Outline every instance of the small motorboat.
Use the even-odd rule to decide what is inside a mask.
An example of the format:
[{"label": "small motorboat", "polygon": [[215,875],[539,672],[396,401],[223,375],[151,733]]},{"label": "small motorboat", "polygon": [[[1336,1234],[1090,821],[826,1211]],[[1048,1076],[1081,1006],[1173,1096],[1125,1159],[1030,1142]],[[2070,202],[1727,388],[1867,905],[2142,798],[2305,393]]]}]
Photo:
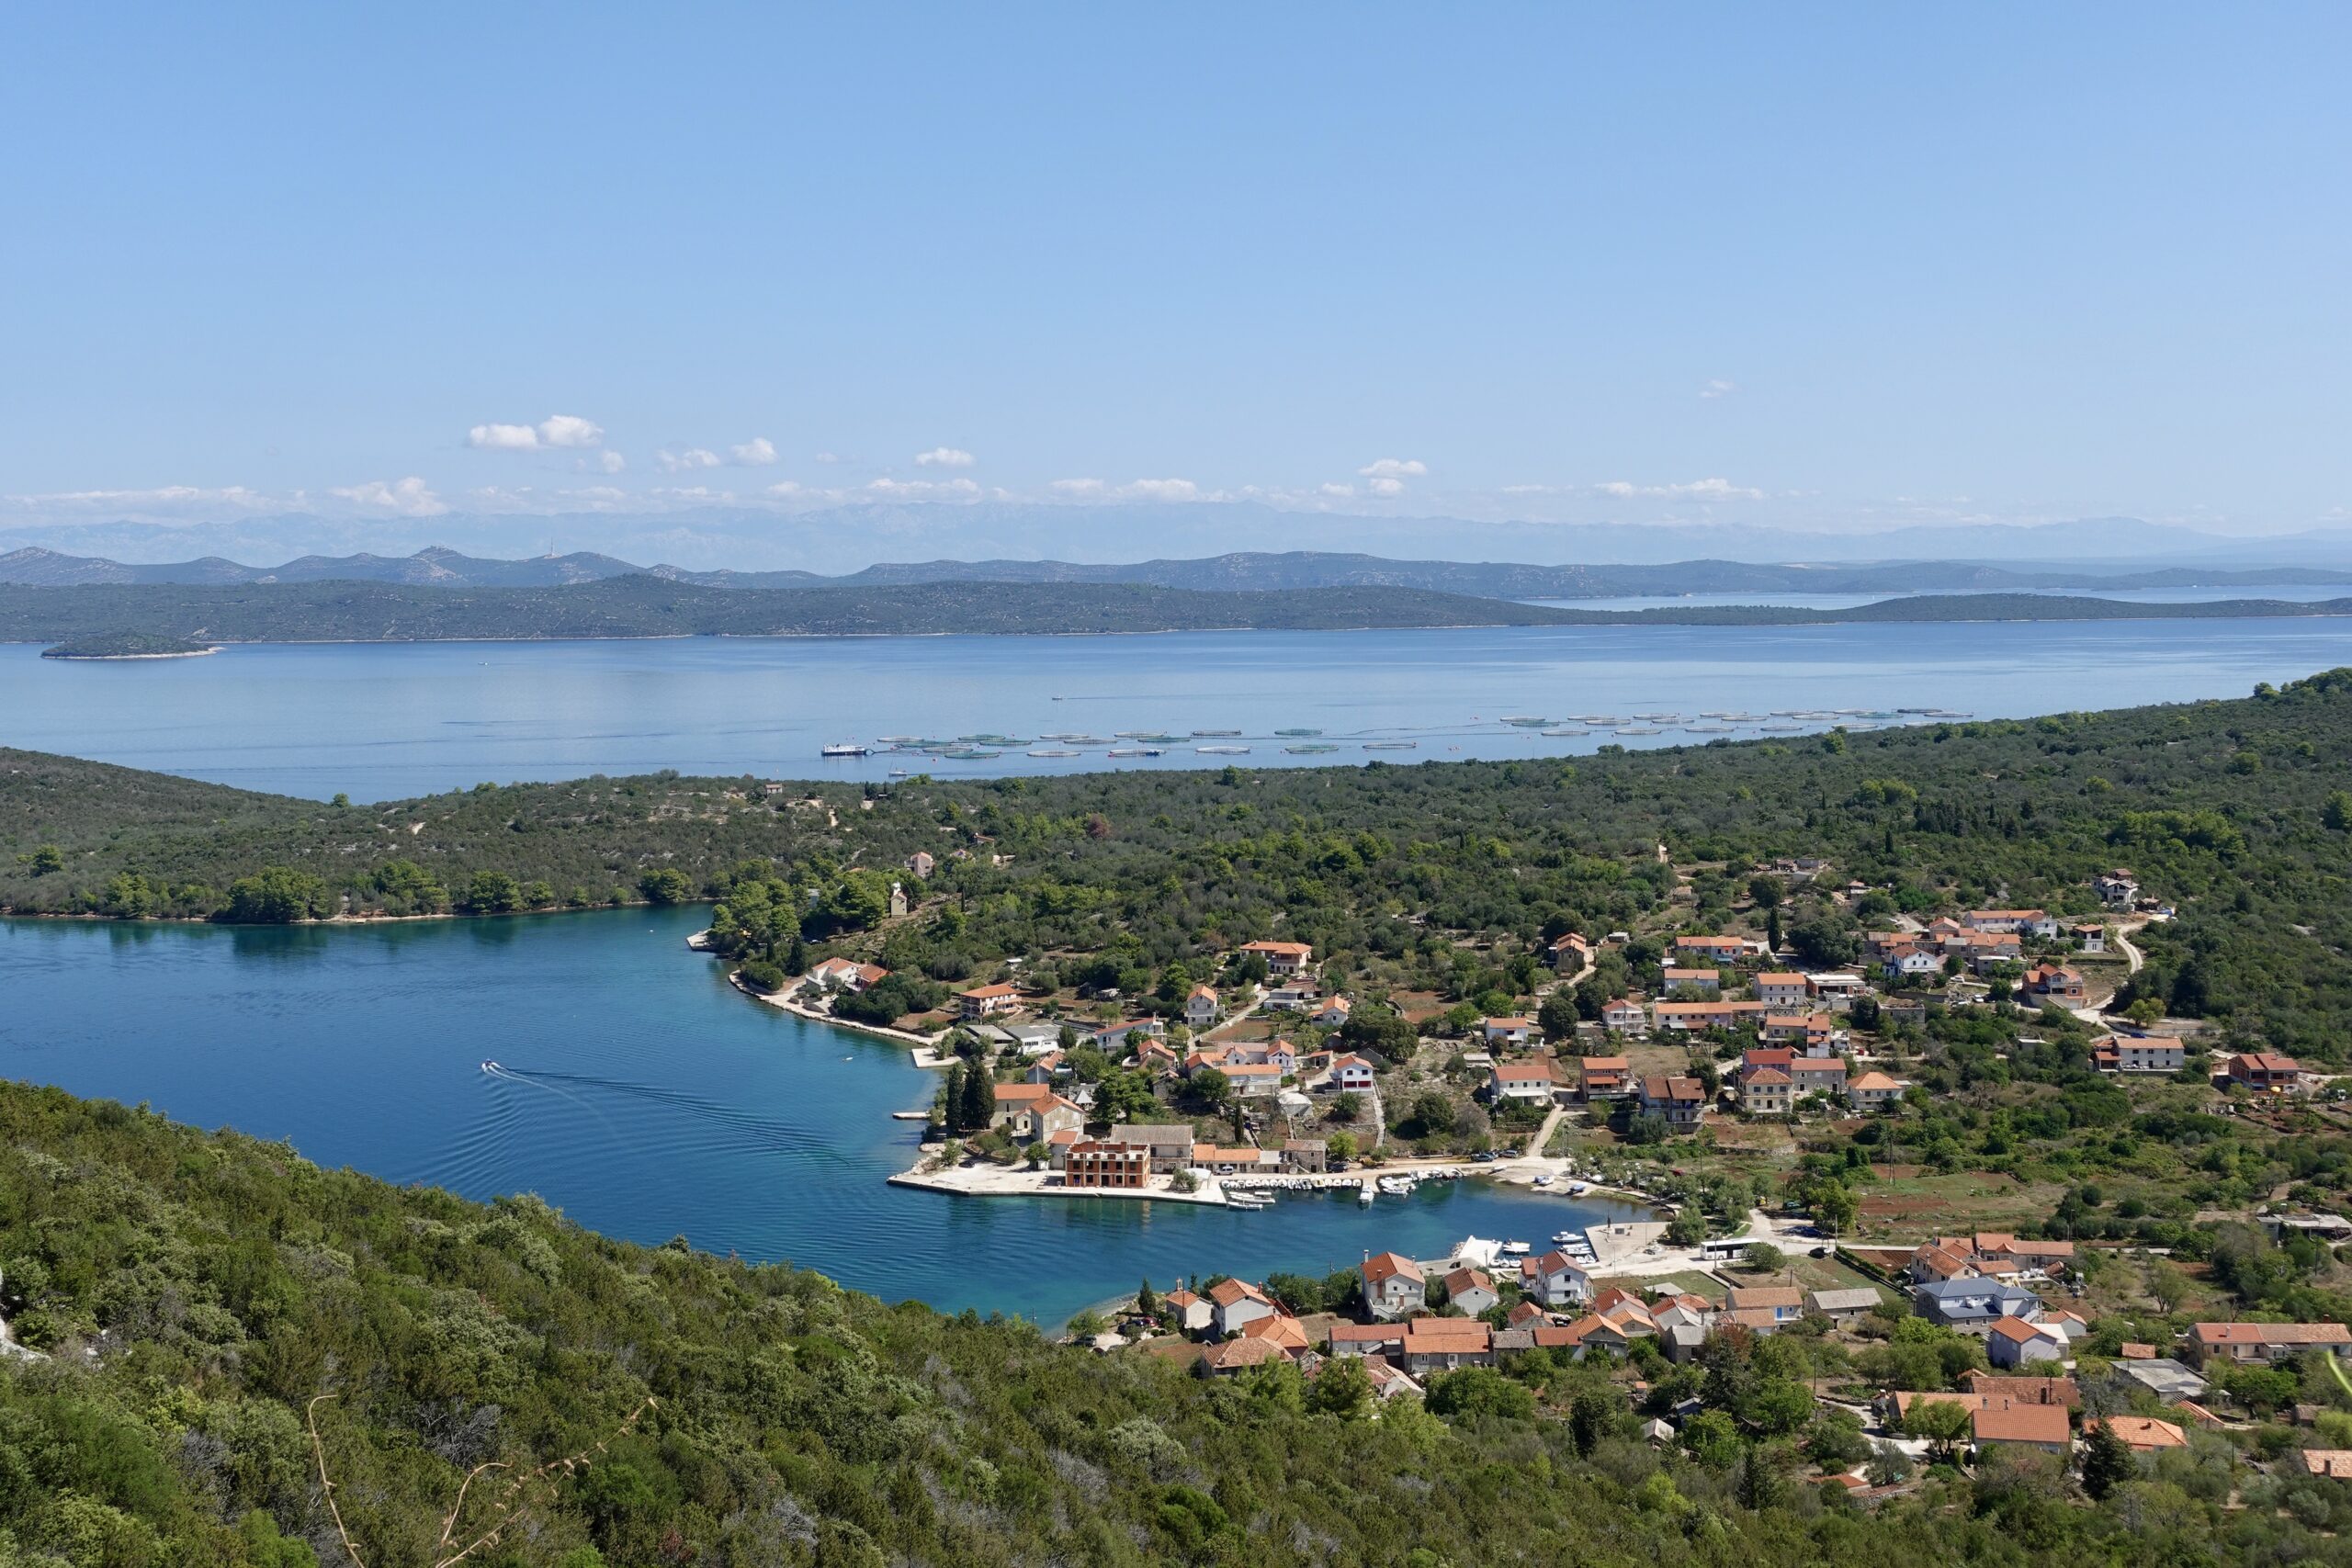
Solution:
[{"label": "small motorboat", "polygon": [[494,1072],[500,1069],[500,1065],[495,1059],[485,1059],[480,1063],[480,1070],[486,1073]]},{"label": "small motorboat", "polygon": [[1510,1240],[1505,1242],[1501,1248],[1502,1255],[1510,1257],[1526,1257],[1532,1252],[1531,1244],[1522,1240]]},{"label": "small motorboat", "polygon": [[1556,1245],[1564,1246],[1577,1239],[1575,1233],[1566,1230],[1563,1230],[1554,1234],[1551,1239]]}]

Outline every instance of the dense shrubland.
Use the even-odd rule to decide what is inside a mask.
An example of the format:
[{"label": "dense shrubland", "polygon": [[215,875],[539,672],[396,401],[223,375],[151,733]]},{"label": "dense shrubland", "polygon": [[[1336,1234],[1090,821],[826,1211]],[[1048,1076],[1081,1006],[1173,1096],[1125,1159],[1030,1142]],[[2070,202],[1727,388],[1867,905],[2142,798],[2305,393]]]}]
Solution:
[{"label": "dense shrubland", "polygon": [[[1842,1352],[1803,1337],[1719,1347],[1700,1365],[1660,1372],[1649,1404],[1702,1398],[1677,1450],[1654,1450],[1631,1433],[1634,1413],[1603,1368],[1533,1356],[1506,1375],[1484,1371],[1437,1380],[1427,1409],[1405,1403],[1371,1418],[1360,1378],[1310,1388],[1286,1365],[1213,1385],[1148,1355],[1092,1356],[1014,1322],[882,1305],[806,1272],[599,1239],[528,1198],[485,1206],[309,1166],[282,1146],[175,1128],[141,1111],[0,1086],[0,1308],[51,1360],[0,1363],[0,1562],[105,1568],[343,1563],[305,1421],[314,1417],[341,1514],[371,1568],[430,1564],[467,1472],[497,1461],[458,1521],[477,1533],[496,1518],[497,1480],[585,1451],[590,1462],[526,1483],[516,1522],[469,1562],[524,1565],[999,1563],[1749,1564],[2352,1562],[2341,1484],[2232,1470],[2229,1444],[2210,1442],[2122,1480],[2093,1508],[2045,1464],[1992,1461],[1862,1514],[1805,1481],[1805,1462],[1852,1462],[1860,1433],[1801,1398],[1804,1377],[1844,1375]],[[1896,1332],[1873,1370],[1898,1380],[1947,1377],[1939,1333]],[[2257,1291],[2270,1263],[2254,1242],[2214,1262]]]}]

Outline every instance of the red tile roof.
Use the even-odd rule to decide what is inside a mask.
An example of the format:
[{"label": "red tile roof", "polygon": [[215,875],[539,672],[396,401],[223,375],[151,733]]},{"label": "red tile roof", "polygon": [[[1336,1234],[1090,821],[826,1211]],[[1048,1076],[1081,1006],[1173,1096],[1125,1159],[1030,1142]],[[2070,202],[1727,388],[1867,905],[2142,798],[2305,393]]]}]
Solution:
[{"label": "red tile roof", "polygon": [[1978,1442],[2016,1442],[2063,1445],[2072,1442],[2068,1411],[2061,1405],[2011,1404],[1984,1407],[1973,1412],[1972,1419],[1973,1436]]},{"label": "red tile roof", "polygon": [[1417,1264],[1392,1250],[1368,1258],[1361,1267],[1366,1285],[1376,1285],[1395,1277],[1405,1278],[1417,1284],[1424,1282],[1424,1278]]}]

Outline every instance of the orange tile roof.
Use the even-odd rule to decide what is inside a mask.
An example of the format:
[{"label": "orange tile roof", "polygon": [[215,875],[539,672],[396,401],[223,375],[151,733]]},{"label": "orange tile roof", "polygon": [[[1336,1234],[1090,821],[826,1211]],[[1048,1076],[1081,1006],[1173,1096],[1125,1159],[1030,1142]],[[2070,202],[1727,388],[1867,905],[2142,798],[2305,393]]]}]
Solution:
[{"label": "orange tile roof", "polygon": [[1212,1369],[1221,1371],[1244,1369],[1287,1358],[1283,1348],[1270,1339],[1243,1336],[1210,1347],[1204,1354],[1204,1359]]},{"label": "orange tile roof", "polygon": [[1728,1293],[1727,1303],[1732,1309],[1755,1308],[1802,1307],[1802,1292],[1794,1287],[1767,1286],[1732,1288]]},{"label": "orange tile roof", "polygon": [[2012,1315],[2003,1315],[1992,1325],[1989,1332],[2014,1343],[2020,1344],[2041,1338],[2063,1338],[2056,1332]]},{"label": "orange tile roof", "polygon": [[2289,1324],[2224,1322],[2194,1324],[2190,1331],[2192,1339],[2200,1346],[2269,1345],[2352,1345],[2352,1333],[2342,1323]]},{"label": "orange tile roof", "polygon": [[2005,1404],[1983,1407],[1973,1413],[1972,1423],[1974,1438],[1981,1443],[2004,1441],[2064,1445],[2072,1441],[2068,1412],[2063,1405]]},{"label": "orange tile roof", "polygon": [[1366,1285],[1376,1285],[1393,1277],[1402,1277],[1417,1283],[1423,1283],[1424,1277],[1417,1265],[1410,1259],[1392,1251],[1386,1251],[1365,1259],[1361,1268]]},{"label": "orange tile roof", "polygon": [[1210,1300],[1219,1306],[1231,1306],[1246,1300],[1270,1306],[1273,1303],[1258,1287],[1238,1280],[1227,1279],[1213,1286],[1208,1293]]},{"label": "orange tile roof", "polygon": [[2087,1419],[2084,1422],[2085,1434],[2102,1427],[2111,1431],[2136,1450],[2186,1447],[2187,1438],[2182,1428],[2172,1422],[2143,1416],[2119,1415]]}]

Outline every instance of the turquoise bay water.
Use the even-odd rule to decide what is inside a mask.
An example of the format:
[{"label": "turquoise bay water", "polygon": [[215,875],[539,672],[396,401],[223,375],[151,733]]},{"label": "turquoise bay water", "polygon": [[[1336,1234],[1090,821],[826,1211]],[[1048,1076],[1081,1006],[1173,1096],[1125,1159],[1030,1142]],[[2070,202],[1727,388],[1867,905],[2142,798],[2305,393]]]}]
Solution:
[{"label": "turquoise bay water", "polygon": [[1049,1323],[1150,1279],[1162,1289],[1194,1272],[1329,1271],[1382,1248],[1436,1257],[1466,1235],[1535,1241],[1617,1213],[1614,1207],[1467,1183],[1436,1184],[1408,1199],[1288,1198],[1258,1213],[1136,1201],[956,1198],[885,1186],[885,1176],[910,1164],[916,1129],[888,1115],[927,1102],[934,1081],[898,1048],[799,1020],[743,998],[683,941],[703,919],[690,908],[308,931],[137,927],[0,920],[0,1074],[154,1108],[182,1122],[288,1140],[307,1158],[480,1198],[533,1190],[592,1229],[652,1244],[681,1234],[701,1248],[808,1266],[884,1298],[1019,1314]]},{"label": "turquoise bay water", "polygon": [[[313,797],[391,798],[493,782],[657,771],[879,780],[899,767],[946,775],[1223,765],[1195,745],[1248,745],[1250,766],[1578,754],[1603,745],[1659,746],[1704,740],[1667,724],[1657,737],[1545,738],[1498,719],[1642,713],[1941,707],[1992,717],[2225,695],[2352,661],[2352,618],[1768,627],[1558,627],[1339,633],[1212,633],[1100,637],[920,637],[243,647],[204,659],[130,663],[43,661],[29,645],[0,646],[0,742]],[[905,736],[1092,734],[1149,730],[1182,735],[1159,761],[1109,761],[1098,746],[1078,759],[1032,759],[1019,747],[989,762],[819,759],[824,743]],[[1277,730],[1320,728],[1338,753],[1291,757]],[[1364,752],[1364,741],[1401,739],[1417,749]],[[1200,729],[1239,729],[1240,738],[1191,737]]]}]

